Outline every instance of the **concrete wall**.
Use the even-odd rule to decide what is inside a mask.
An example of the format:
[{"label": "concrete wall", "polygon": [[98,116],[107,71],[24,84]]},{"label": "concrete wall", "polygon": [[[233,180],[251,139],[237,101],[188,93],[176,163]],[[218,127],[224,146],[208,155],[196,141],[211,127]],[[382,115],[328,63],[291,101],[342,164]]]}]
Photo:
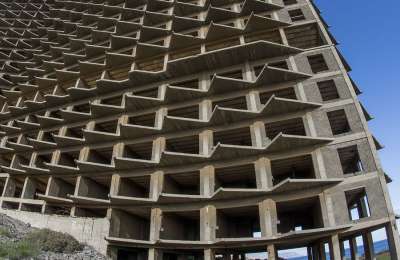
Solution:
[{"label": "concrete wall", "polygon": [[8,210],[0,209],[0,213],[4,214],[13,218],[30,224],[31,226],[39,228],[48,228],[52,230],[70,234],[80,242],[91,246],[102,254],[106,255],[107,245],[105,238],[108,234],[109,226],[109,220],[105,218],[100,219],[88,218],[76,218],[61,216],[51,215],[22,211]]}]

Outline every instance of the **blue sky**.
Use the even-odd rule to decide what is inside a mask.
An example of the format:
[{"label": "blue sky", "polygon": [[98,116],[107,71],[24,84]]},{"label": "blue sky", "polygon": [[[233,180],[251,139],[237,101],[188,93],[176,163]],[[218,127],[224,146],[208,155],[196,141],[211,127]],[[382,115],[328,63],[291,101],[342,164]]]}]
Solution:
[{"label": "blue sky", "polygon": [[369,112],[375,119],[369,122],[370,129],[385,148],[379,152],[384,170],[395,181],[389,185],[393,204],[396,212],[400,213],[400,140],[398,136],[400,132],[400,53],[399,49],[400,37],[399,20],[400,0],[388,0],[383,3],[379,1],[343,0],[314,0],[320,9],[325,20],[331,26],[330,30],[340,44],[339,48],[353,70],[350,74],[363,93],[359,98]]}]

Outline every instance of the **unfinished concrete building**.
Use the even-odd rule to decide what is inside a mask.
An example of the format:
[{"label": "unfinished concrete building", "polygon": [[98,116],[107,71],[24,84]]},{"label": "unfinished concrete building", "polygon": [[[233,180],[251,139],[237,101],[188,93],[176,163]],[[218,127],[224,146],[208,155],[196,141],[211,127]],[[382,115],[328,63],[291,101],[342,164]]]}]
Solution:
[{"label": "unfinished concrete building", "polygon": [[[374,259],[372,231],[385,228],[389,243],[391,259],[399,259],[399,238],[387,187],[390,178],[383,172],[377,153],[381,146],[368,129],[367,122],[371,117],[358,100],[359,90],[348,74],[350,68],[336,48],[337,44],[311,0],[0,0],[0,83],[1,87],[0,200],[2,212],[39,220],[61,216],[74,227],[91,219],[103,219],[107,225],[93,225],[90,237],[107,246],[101,249],[112,259],[159,260],[204,259],[243,260],[256,253],[260,258],[277,259],[280,251],[300,247],[307,248],[308,258],[313,260],[342,259],[346,243],[350,246],[353,260],[363,253],[367,259]],[[357,252],[357,239],[361,235],[365,252]],[[62,229],[65,225],[55,224],[53,228]]]}]

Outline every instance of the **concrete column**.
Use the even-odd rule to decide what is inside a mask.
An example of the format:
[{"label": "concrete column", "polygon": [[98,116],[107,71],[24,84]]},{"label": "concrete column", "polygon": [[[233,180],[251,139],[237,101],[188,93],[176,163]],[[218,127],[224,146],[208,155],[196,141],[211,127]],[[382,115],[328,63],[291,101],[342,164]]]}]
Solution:
[{"label": "concrete column", "polygon": [[246,95],[247,109],[251,111],[256,112],[261,108],[261,103],[258,91],[251,91]]},{"label": "concrete column", "polygon": [[157,162],[160,161],[162,154],[165,149],[166,140],[164,137],[160,137],[156,139],[153,142],[152,156],[152,160]]},{"label": "concrete column", "polygon": [[154,123],[155,128],[161,129],[162,127],[164,118],[167,114],[168,113],[167,108],[160,108],[160,109],[156,111],[155,120],[155,125]]},{"label": "concrete column", "polygon": [[262,122],[255,122],[254,124],[250,125],[250,130],[251,136],[252,146],[261,148],[266,146],[268,138],[267,139],[264,123]]},{"label": "concrete column", "polygon": [[163,185],[164,173],[161,171],[157,171],[151,175],[150,182],[150,192],[149,196],[151,199],[158,200],[159,194],[161,193]]},{"label": "concrete column", "polygon": [[370,232],[366,232],[362,234],[363,242],[365,257],[366,260],[371,260],[376,259],[374,251],[374,247],[373,242],[372,235]]},{"label": "concrete column", "polygon": [[208,197],[210,197],[214,194],[215,188],[215,170],[213,166],[207,166],[201,169],[200,170],[200,195]]},{"label": "concrete column", "polygon": [[121,183],[121,178],[119,174],[113,174],[112,176],[110,188],[110,195],[116,195],[114,196],[118,195],[119,191],[120,181]]},{"label": "concrete column", "polygon": [[266,189],[274,187],[273,183],[273,179],[271,165],[271,161],[267,158],[261,158],[255,162],[255,168],[257,187],[259,189]]},{"label": "concrete column", "polygon": [[159,260],[163,259],[162,255],[162,251],[159,250],[155,248],[149,248],[148,253],[148,260]]},{"label": "concrete column", "polygon": [[279,259],[277,253],[277,249],[276,251],[275,245],[272,244],[267,246],[268,260],[277,260]]},{"label": "concrete column", "polygon": [[329,247],[330,259],[335,260],[341,260],[341,252],[340,243],[338,235],[332,235],[329,239]]},{"label": "concrete column", "polygon": [[356,237],[351,237],[349,240],[350,247],[351,259],[352,260],[358,260],[359,258],[357,254],[358,254],[357,244]]},{"label": "concrete column", "polygon": [[200,209],[200,240],[203,241],[214,241],[215,239],[216,217],[216,209],[214,206],[208,205]]},{"label": "concrete column", "polygon": [[209,155],[214,145],[213,142],[213,132],[210,130],[205,130],[199,134],[199,153],[202,155]]},{"label": "concrete column", "polygon": [[162,213],[161,209],[157,208],[153,208],[151,211],[151,217],[150,232],[150,236],[149,240],[151,241],[155,241],[159,239],[160,235],[161,224],[162,218]]},{"label": "concrete column", "polygon": [[400,257],[400,244],[399,239],[400,241],[398,229],[397,228],[396,223],[390,223],[385,227],[389,246],[390,254],[391,259],[399,259]]},{"label": "concrete column", "polygon": [[204,260],[214,260],[215,258],[214,250],[210,249],[205,249],[204,252]]},{"label": "concrete column", "polygon": [[271,238],[277,234],[277,223],[278,219],[277,215],[276,202],[271,199],[267,199],[259,203],[259,211],[260,221],[261,233],[262,237],[267,237]]},{"label": "concrete column", "polygon": [[213,110],[212,105],[212,101],[210,100],[205,100],[201,102],[200,101],[199,108],[199,119],[204,121],[208,121],[210,118]]}]

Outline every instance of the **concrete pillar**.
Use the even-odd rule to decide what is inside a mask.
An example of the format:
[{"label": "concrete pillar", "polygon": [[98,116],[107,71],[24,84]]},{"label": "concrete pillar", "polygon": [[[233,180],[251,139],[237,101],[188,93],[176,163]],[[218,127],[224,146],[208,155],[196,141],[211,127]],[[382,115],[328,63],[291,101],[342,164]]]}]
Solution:
[{"label": "concrete pillar", "polygon": [[204,260],[214,260],[215,258],[214,250],[210,249],[205,249],[204,252]]},{"label": "concrete pillar", "polygon": [[199,105],[199,119],[204,121],[208,121],[210,119],[213,109],[212,105],[212,101],[210,100],[203,100]]},{"label": "concrete pillar", "polygon": [[364,250],[365,258],[367,260],[372,260],[377,258],[375,258],[374,247],[373,242],[372,235],[370,232],[366,232],[362,234]]},{"label": "concrete pillar", "polygon": [[271,199],[267,199],[259,203],[259,211],[260,221],[261,233],[262,237],[264,237],[271,238],[277,234],[277,223],[278,219],[277,215],[276,202]]},{"label": "concrete pillar", "polygon": [[162,128],[164,118],[167,114],[167,108],[160,108],[160,109],[156,111],[154,127],[160,129]]},{"label": "concrete pillar", "polygon": [[275,245],[271,244],[267,246],[268,260],[277,260],[279,259],[277,253],[277,249],[276,251]]},{"label": "concrete pillar", "polygon": [[[150,232],[150,236],[149,240],[151,241],[155,241],[159,239],[160,235],[161,224],[162,218],[162,214],[161,209],[157,208],[153,208],[151,211],[151,217]],[[149,250],[149,254],[150,256],[150,252]]]},{"label": "concrete pillar", "polygon": [[261,148],[266,146],[266,145],[268,138],[267,139],[264,123],[259,121],[260,122],[255,122],[254,124],[250,125],[250,129],[252,144],[252,146]]},{"label": "concrete pillar", "polygon": [[351,237],[349,240],[350,247],[351,259],[352,260],[356,260],[360,259],[358,257],[358,253],[356,237]]},{"label": "concrete pillar", "polygon": [[215,231],[217,223],[216,222],[216,210],[215,206],[208,205],[200,209],[200,240],[203,241],[214,241],[215,239],[216,233]]},{"label": "concrete pillar", "polygon": [[208,197],[210,197],[214,194],[215,188],[215,170],[213,166],[207,166],[201,169],[200,170],[200,195]]},{"label": "concrete pillar", "polygon": [[155,248],[149,248],[148,253],[148,260],[159,260],[163,259],[162,255],[162,251],[159,250]]},{"label": "concrete pillar", "polygon": [[341,260],[341,254],[340,243],[338,235],[336,234],[337,235],[332,235],[329,239],[329,247],[330,259],[333,260]]},{"label": "concrete pillar", "polygon": [[256,112],[260,110],[261,104],[259,96],[259,92],[257,91],[251,91],[246,95],[247,109],[251,111]]},{"label": "concrete pillar", "polygon": [[213,140],[213,132],[210,130],[205,130],[199,134],[199,154],[202,155],[209,155],[214,145]]},{"label": "concrete pillar", "polygon": [[399,259],[400,257],[400,244],[399,239],[400,241],[399,234],[396,223],[395,222],[389,224],[385,227],[386,231],[387,238],[390,252],[390,255],[391,259]]},{"label": "concrete pillar", "polygon": [[163,151],[165,150],[166,140],[164,137],[160,137],[156,139],[153,142],[152,156],[152,160],[157,162],[160,161]]},{"label": "concrete pillar", "polygon": [[153,173],[150,178],[150,192],[149,197],[154,200],[158,200],[159,195],[162,191],[163,186],[164,174],[162,171],[158,171],[154,173]]},{"label": "concrete pillar", "polygon": [[273,179],[271,165],[271,161],[267,158],[261,158],[255,162],[255,168],[257,187],[259,189],[266,189],[274,187],[273,183]]}]

